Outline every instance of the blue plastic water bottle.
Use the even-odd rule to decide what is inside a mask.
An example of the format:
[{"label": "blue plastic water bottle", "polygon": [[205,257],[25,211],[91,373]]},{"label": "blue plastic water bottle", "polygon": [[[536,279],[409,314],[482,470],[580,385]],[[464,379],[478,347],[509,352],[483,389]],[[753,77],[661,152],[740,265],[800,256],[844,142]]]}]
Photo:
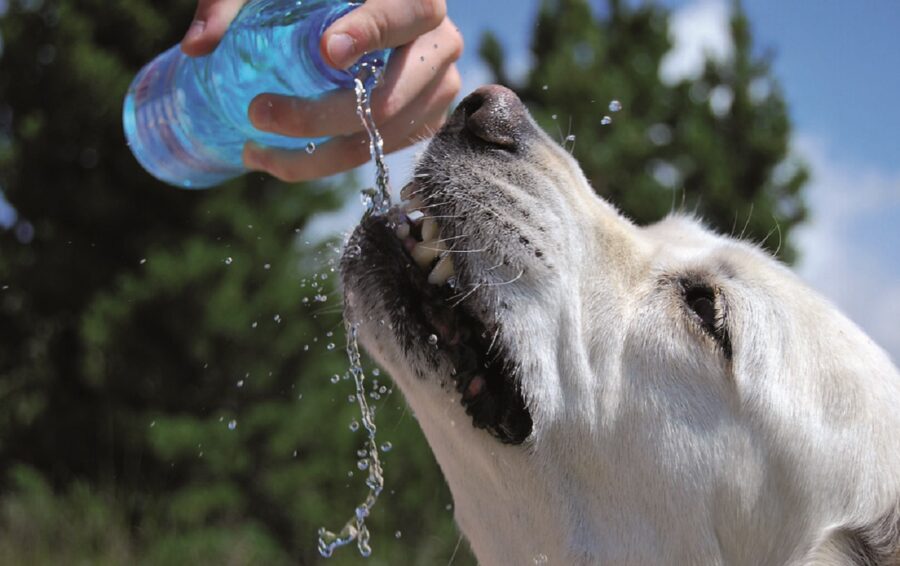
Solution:
[{"label": "blue plastic water bottle", "polygon": [[385,51],[368,53],[347,71],[334,70],[320,57],[320,37],[333,21],[362,4],[345,0],[250,0],[233,22],[215,51],[207,56],[195,58],[185,56],[177,45],[160,55],[141,70],[132,82],[125,100],[123,114],[124,129],[131,151],[146,170],[160,180],[184,188],[206,188],[245,173],[241,157],[243,146],[248,139],[264,146],[292,149],[307,148],[310,142],[319,144],[328,138],[303,139],[262,132],[252,126],[248,117],[248,105],[257,94],[270,93],[315,99],[332,90],[354,87],[354,79],[362,65],[383,67],[389,54]]}]

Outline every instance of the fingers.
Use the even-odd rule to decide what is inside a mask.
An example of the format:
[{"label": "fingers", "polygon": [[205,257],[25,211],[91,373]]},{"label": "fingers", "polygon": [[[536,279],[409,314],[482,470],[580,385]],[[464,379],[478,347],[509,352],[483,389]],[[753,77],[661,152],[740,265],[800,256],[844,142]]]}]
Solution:
[{"label": "fingers", "polygon": [[[369,160],[368,137],[364,132],[333,138],[320,146],[310,155],[302,150],[288,150],[260,147],[248,142],[244,149],[244,163],[248,169],[265,171],[284,181],[297,182],[326,176],[345,171],[364,163]],[[447,108],[461,86],[461,79],[455,67],[450,66],[446,77],[432,85],[422,95],[417,106],[408,108],[401,112],[381,128],[385,154],[406,147],[431,135],[444,123]]]},{"label": "fingers", "polygon": [[403,45],[437,27],[446,18],[446,6],[444,0],[369,0],[361,6],[353,10],[332,24],[323,36],[321,45],[323,54],[333,67],[343,69],[351,65],[365,52]]},{"label": "fingers", "polygon": [[[376,124],[384,124],[413,104],[419,104],[418,96],[436,80],[441,80],[447,75],[448,69],[459,57],[463,48],[462,38],[450,20],[446,19],[439,27],[418,38],[411,44],[399,49],[393,54],[382,84],[375,89],[372,96],[372,110]],[[249,116],[254,127],[264,131],[290,136],[311,138],[350,134],[363,130],[360,121],[353,110],[356,105],[355,92],[339,89],[318,100],[312,100],[267,94],[256,97],[249,107]]]},{"label": "fingers", "polygon": [[181,43],[181,48],[184,53],[190,56],[206,55],[214,50],[230,24],[245,2],[245,0],[199,0],[194,19]]}]

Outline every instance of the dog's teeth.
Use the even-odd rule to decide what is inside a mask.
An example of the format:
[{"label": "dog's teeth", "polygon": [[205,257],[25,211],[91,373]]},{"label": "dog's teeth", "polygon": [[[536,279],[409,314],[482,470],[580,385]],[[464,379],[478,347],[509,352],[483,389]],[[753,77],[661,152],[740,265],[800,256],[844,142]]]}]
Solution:
[{"label": "dog's teeth", "polygon": [[437,240],[439,233],[439,228],[437,222],[432,218],[425,218],[423,222],[421,232],[423,241]]},{"label": "dog's teeth", "polygon": [[403,200],[407,200],[412,199],[417,188],[415,181],[411,181],[404,186],[401,190],[400,195]]},{"label": "dog's teeth", "polygon": [[428,283],[435,285],[443,285],[455,273],[453,263],[449,253],[442,256],[428,277]]},{"label": "dog's teeth", "polygon": [[420,268],[425,269],[430,265],[433,260],[445,251],[445,247],[440,241],[428,241],[417,244],[411,253],[412,257]]},{"label": "dog's teeth", "polygon": [[423,199],[420,195],[414,195],[404,206],[404,208],[407,212],[420,210],[426,208],[426,205]]},{"label": "dog's teeth", "polygon": [[400,224],[395,228],[395,233],[398,239],[402,240],[409,236],[410,232],[410,225],[404,222]]}]

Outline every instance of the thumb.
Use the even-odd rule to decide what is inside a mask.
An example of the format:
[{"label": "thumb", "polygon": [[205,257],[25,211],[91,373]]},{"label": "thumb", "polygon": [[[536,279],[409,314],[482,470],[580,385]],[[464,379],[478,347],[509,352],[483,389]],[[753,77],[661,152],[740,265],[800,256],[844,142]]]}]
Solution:
[{"label": "thumb", "polygon": [[446,18],[446,5],[444,0],[369,0],[333,23],[323,35],[321,45],[322,52],[328,62],[335,68],[344,69],[350,66],[363,54],[370,51],[396,47],[410,42],[419,36],[437,27]]},{"label": "thumb", "polygon": [[190,56],[198,56],[205,55],[213,51],[228,28],[231,22],[244,4],[246,0],[199,0],[194,19],[181,43],[181,48],[184,53]]}]

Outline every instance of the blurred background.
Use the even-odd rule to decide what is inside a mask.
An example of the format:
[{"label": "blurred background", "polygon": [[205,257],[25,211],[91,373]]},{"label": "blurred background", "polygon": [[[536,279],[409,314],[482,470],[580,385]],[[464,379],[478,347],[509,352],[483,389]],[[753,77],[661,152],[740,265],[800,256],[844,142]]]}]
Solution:
[{"label": "blurred background", "polygon": [[[163,186],[144,173],[126,148],[119,119],[124,92],[139,67],[179,40],[193,14],[194,0],[0,0],[0,564],[473,564],[452,520],[452,498],[405,402],[386,376],[369,368],[380,441],[393,445],[384,455],[387,486],[370,520],[374,552],[367,560],[348,547],[326,561],[315,552],[317,527],[339,528],[366,492],[354,453],[364,444],[347,370],[336,267],[342,237],[363,212],[357,193],[372,183],[371,167],[314,183],[287,185],[255,173],[213,190],[193,192]],[[673,209],[693,210],[721,232],[742,234],[771,250],[842,308],[896,359],[900,358],[900,161],[897,154],[900,86],[900,3],[740,3],[723,0],[641,2],[634,0],[449,0],[449,12],[468,42],[460,66],[467,92],[484,83],[499,82],[515,88],[542,126],[575,154],[596,190],[638,222],[656,221]],[[390,157],[395,188],[406,182],[417,148]]]}]

